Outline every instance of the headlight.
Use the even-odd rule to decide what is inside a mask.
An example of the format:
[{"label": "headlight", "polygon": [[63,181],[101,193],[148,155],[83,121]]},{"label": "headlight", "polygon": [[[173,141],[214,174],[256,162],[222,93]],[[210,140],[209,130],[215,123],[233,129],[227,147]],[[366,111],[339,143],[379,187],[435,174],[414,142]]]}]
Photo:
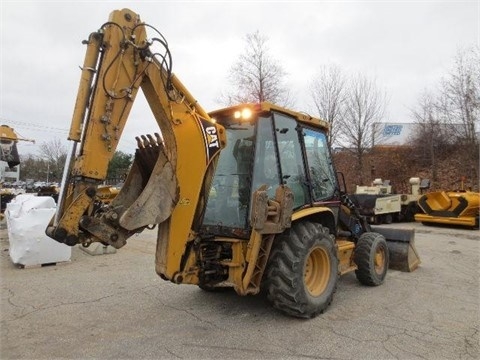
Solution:
[{"label": "headlight", "polygon": [[234,118],[236,119],[247,120],[251,118],[252,117],[252,113],[251,109],[247,108],[243,108],[245,109],[235,111],[234,114]]}]

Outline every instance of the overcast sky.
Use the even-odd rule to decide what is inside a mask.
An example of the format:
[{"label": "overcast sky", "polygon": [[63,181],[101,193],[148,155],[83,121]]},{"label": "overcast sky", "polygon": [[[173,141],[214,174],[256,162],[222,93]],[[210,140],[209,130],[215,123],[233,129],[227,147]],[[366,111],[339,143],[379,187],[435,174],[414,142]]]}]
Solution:
[{"label": "overcast sky", "polygon": [[[359,72],[375,78],[378,86],[386,91],[389,101],[385,122],[411,122],[409,112],[424,89],[435,87],[441,77],[447,74],[459,49],[480,44],[480,1],[229,1],[44,1],[0,0],[1,53],[0,66],[0,123],[10,125],[22,136],[36,140],[36,144],[19,143],[19,153],[38,154],[38,146],[43,142],[58,138],[65,142],[71,118],[80,76],[79,66],[83,63],[85,48],[81,41],[107,21],[111,11],[127,7],[140,14],[143,21],[156,27],[167,39],[173,58],[173,71],[208,112],[224,106],[216,100],[228,87],[229,70],[245,46],[245,35],[257,31],[267,37],[270,55],[275,58],[288,74],[286,81],[295,97],[295,110],[308,112],[315,116],[308,88],[320,66],[334,62],[347,73]],[[135,103],[118,150],[134,153],[134,135],[158,131],[144,99]]]}]

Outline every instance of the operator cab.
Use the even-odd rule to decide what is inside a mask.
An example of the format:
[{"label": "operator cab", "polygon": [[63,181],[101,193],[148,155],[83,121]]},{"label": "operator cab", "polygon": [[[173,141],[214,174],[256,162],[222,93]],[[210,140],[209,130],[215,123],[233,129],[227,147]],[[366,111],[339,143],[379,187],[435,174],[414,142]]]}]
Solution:
[{"label": "operator cab", "polygon": [[210,114],[226,130],[227,144],[220,154],[206,208],[202,228],[202,232],[218,236],[249,238],[251,231],[249,220],[252,194],[262,186],[266,184],[268,196],[273,199],[277,187],[282,184],[288,186],[294,194],[294,210],[304,207],[316,206],[330,200],[338,198],[338,184],[327,142],[327,124],[320,120],[312,118],[304,114],[296,113],[268,103],[253,105],[241,105],[217,111]]}]

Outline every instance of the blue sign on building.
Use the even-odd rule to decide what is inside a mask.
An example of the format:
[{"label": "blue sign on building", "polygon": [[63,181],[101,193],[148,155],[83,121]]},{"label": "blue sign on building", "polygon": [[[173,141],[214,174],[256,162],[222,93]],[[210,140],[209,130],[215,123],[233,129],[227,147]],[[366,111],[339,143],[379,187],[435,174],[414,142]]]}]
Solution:
[{"label": "blue sign on building", "polygon": [[386,136],[393,136],[397,135],[397,136],[401,134],[403,127],[403,125],[385,125],[383,132],[383,135]]},{"label": "blue sign on building", "polygon": [[400,146],[408,144],[409,141],[412,135],[415,131],[415,123],[395,123],[375,123],[374,126],[373,141],[374,145],[379,145]]}]

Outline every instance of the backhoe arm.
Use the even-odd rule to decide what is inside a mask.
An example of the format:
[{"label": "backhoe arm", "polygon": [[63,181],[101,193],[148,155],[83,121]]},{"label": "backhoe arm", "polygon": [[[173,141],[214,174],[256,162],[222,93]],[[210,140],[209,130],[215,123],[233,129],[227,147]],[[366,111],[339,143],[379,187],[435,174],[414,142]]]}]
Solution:
[{"label": "backhoe arm", "polygon": [[[47,235],[58,241],[72,246],[79,243],[87,246],[94,241],[121,248],[130,236],[141,231],[147,226],[160,225],[157,243],[157,272],[170,279],[179,269],[186,242],[193,239],[193,229],[202,213],[218,154],[225,143],[225,134],[222,127],[215,124],[171,71],[171,59],[166,40],[158,33],[159,37],[148,40],[146,36],[146,27],[154,28],[141,22],[138,15],[127,9],[111,12],[109,21],[89,37],[69,138],[73,144],[64,172],[56,215],[47,228]],[[133,163],[121,191],[108,206],[98,206],[97,186],[105,180],[108,166],[118,144],[139,88],[143,91],[160,130],[160,134],[137,136],[138,147]],[[164,53],[154,53],[151,49],[154,43],[158,43],[163,47]]]}]

